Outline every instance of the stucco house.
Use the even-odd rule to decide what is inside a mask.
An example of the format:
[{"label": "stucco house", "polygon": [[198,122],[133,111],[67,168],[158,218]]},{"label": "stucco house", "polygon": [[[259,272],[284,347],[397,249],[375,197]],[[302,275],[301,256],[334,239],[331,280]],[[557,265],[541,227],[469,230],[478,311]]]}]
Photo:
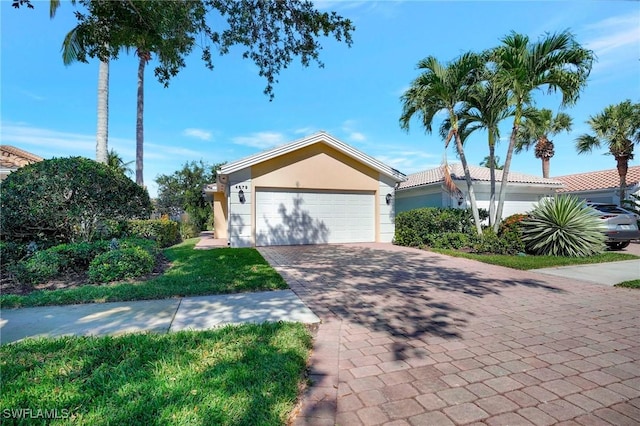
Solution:
[{"label": "stucco house", "polygon": [[[401,183],[396,190],[395,207],[397,213],[421,207],[469,208],[469,201],[468,190],[462,165],[457,163],[448,165],[452,180],[460,191],[461,196],[451,195],[444,187],[444,172],[442,167],[435,168],[408,175],[407,180]],[[510,170],[502,218],[506,217],[516,213],[523,213],[531,210],[542,198],[554,195],[563,184],[559,180],[548,179],[516,172]],[[478,207],[488,210],[490,195],[490,169],[485,167],[470,165],[469,168]],[[502,170],[496,170],[496,202],[500,190],[502,175]]]},{"label": "stucco house", "polygon": [[0,180],[4,180],[8,175],[10,173],[24,166],[41,161],[43,161],[43,158],[23,150],[10,145],[0,145]]},{"label": "stucco house", "polygon": [[[573,194],[582,199],[593,202],[608,203],[619,204],[620,179],[617,169],[599,170],[598,171],[554,177],[553,179],[563,182],[564,186],[558,189],[558,193],[566,193]],[[629,194],[636,194],[640,195],[640,165],[628,167],[626,179],[627,186],[625,192],[625,198],[628,198]]]},{"label": "stucco house", "polygon": [[403,174],[324,132],[319,132],[302,139],[225,165],[218,170],[217,184],[205,186],[205,194],[213,200],[214,218],[214,230],[216,238],[227,238],[230,247],[363,242],[391,242],[394,235],[394,188],[406,179]]}]

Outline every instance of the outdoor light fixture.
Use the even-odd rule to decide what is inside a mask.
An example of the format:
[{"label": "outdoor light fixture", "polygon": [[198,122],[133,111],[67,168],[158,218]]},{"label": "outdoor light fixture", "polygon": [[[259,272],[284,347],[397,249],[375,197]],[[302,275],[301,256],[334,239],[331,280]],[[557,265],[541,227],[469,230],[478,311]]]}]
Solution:
[{"label": "outdoor light fixture", "polygon": [[243,190],[242,189],[238,192],[239,202],[243,204],[244,204],[246,199],[245,200],[245,195]]},{"label": "outdoor light fixture", "polygon": [[464,200],[464,198],[462,194],[460,193],[458,194],[458,198],[457,200],[458,206],[461,206]]},{"label": "outdoor light fixture", "polygon": [[387,206],[388,205],[390,205],[392,198],[392,194],[390,193],[388,193],[385,198]]}]

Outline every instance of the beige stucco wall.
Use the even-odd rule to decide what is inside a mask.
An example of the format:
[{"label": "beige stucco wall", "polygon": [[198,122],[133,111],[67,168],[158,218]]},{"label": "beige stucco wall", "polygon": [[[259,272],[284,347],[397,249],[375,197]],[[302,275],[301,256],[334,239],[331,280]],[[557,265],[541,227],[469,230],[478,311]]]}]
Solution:
[{"label": "beige stucco wall", "polygon": [[227,238],[228,236],[227,224],[228,212],[228,206],[227,199],[226,195],[222,192],[218,192],[213,194],[213,202],[214,224],[214,228],[215,238]]},{"label": "beige stucco wall", "polygon": [[378,180],[379,176],[378,172],[330,147],[321,143],[317,143],[309,146],[264,162],[251,167],[253,190],[258,187],[271,188],[296,188],[330,190],[364,190],[377,192],[379,188]]}]

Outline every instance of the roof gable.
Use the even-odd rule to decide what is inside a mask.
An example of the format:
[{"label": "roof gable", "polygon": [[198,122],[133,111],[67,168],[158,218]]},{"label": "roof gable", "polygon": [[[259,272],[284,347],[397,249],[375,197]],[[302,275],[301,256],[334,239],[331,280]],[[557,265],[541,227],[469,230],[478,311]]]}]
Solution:
[{"label": "roof gable", "polygon": [[40,157],[23,150],[10,145],[0,145],[0,162],[1,167],[9,169],[15,169],[44,160]]},{"label": "roof gable", "polygon": [[264,151],[225,165],[220,168],[219,174],[229,174],[275,158],[316,143],[323,143],[352,158],[366,165],[384,175],[393,179],[397,182],[401,182],[405,180],[406,176],[397,170],[392,168],[337,139],[325,132],[319,132],[314,134],[267,151]]},{"label": "roof gable", "polygon": [[[555,177],[554,179],[563,182],[565,186],[557,192],[571,192],[595,190],[612,189],[620,188],[620,180],[617,169],[603,170]],[[628,168],[626,179],[627,185],[629,187],[640,184],[640,166],[632,166]]]},{"label": "roof gable", "polygon": [[[439,183],[444,181],[443,166],[408,175],[406,181],[400,184],[399,190]],[[552,179],[548,179],[516,172],[510,172],[508,178],[509,183],[537,184],[539,185],[562,186],[562,182]],[[490,169],[485,167],[469,165],[469,169],[472,181],[490,181]],[[460,163],[449,164],[449,168],[452,179],[457,180],[465,180],[464,169]],[[495,170],[495,176],[496,182],[502,181],[502,170]]]}]

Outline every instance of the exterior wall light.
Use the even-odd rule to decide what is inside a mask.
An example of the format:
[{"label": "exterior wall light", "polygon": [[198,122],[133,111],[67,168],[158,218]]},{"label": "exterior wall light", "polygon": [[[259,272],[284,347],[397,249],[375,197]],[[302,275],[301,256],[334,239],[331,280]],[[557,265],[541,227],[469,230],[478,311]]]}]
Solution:
[{"label": "exterior wall light", "polygon": [[457,198],[457,202],[458,206],[461,206],[464,200],[463,194],[459,193]]},{"label": "exterior wall light", "polygon": [[392,198],[393,197],[391,193],[388,193],[385,198],[387,206],[388,205],[390,205]]},{"label": "exterior wall light", "polygon": [[245,195],[243,190],[242,189],[238,192],[239,202],[242,204],[244,204],[246,200]]}]

